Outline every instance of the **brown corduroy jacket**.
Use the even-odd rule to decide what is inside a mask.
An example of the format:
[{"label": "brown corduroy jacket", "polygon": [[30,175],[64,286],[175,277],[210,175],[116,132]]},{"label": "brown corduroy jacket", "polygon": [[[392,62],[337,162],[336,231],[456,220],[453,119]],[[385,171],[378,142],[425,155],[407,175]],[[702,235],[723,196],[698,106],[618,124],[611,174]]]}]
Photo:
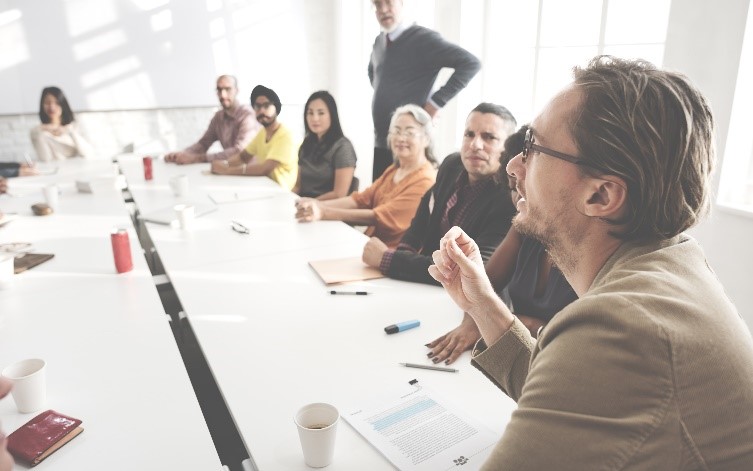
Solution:
[{"label": "brown corduroy jacket", "polygon": [[555,316],[534,341],[517,318],[511,329],[487,349],[481,341],[474,352],[473,363],[519,404],[483,470],[753,470],[753,338],[706,261],[702,249],[692,238],[683,235],[653,244],[623,244],[600,271],[587,293]]}]

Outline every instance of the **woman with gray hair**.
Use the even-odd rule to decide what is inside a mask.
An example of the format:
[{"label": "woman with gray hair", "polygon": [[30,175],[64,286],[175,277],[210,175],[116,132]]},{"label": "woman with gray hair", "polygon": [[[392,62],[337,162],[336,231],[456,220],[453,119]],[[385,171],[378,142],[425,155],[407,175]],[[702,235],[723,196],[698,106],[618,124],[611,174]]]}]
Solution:
[{"label": "woman with gray hair", "polygon": [[422,108],[412,104],[398,107],[393,114],[389,128],[388,141],[395,161],[371,186],[362,192],[356,192],[349,196],[325,201],[303,198],[296,202],[296,217],[299,222],[309,222],[319,220],[340,220],[350,224],[369,226],[365,234],[381,239],[386,245],[393,247],[397,245],[410,224],[421,198],[434,183],[436,175],[433,145],[433,128],[431,118]]}]

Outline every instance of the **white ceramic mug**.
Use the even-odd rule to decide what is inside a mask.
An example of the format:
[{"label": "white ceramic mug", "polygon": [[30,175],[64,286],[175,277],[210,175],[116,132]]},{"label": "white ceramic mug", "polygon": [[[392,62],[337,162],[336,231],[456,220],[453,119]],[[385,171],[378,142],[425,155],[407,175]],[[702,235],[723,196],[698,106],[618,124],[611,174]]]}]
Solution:
[{"label": "white ceramic mug", "polygon": [[195,210],[194,206],[190,205],[183,204],[179,204],[174,206],[174,210],[175,210],[180,228],[184,230],[188,230],[192,229],[195,216]]},{"label": "white ceramic mug", "polygon": [[53,185],[44,186],[43,191],[45,200],[48,205],[53,211],[53,212],[57,212],[59,207],[59,199],[60,191],[57,185]]},{"label": "white ceramic mug", "polygon": [[0,253],[0,290],[9,288],[13,285],[14,277],[14,266],[15,254],[12,253],[8,254],[4,254]]},{"label": "white ceramic mug", "polygon": [[178,175],[170,178],[169,183],[172,190],[175,196],[179,197],[183,197],[188,195],[189,189],[189,181],[187,175]]},{"label": "white ceramic mug", "polygon": [[41,359],[27,359],[18,362],[7,367],[2,372],[2,376],[12,381],[14,385],[12,392],[13,397],[19,412],[26,413],[37,411],[44,407],[46,400],[46,362]]},{"label": "white ceramic mug", "polygon": [[337,426],[339,419],[339,413],[334,406],[324,403],[312,403],[301,408],[297,413],[294,418],[298,431],[305,462],[310,467],[319,468],[327,466],[332,462],[333,457]]}]

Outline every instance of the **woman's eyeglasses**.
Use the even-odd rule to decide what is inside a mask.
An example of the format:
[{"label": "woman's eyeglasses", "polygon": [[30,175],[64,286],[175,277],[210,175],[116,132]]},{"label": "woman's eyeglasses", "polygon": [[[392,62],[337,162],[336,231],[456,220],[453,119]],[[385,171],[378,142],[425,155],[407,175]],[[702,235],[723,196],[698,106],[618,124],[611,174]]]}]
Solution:
[{"label": "woman's eyeglasses", "polygon": [[389,129],[389,134],[396,137],[403,137],[409,139],[417,138],[416,137],[421,134],[421,131],[414,129],[410,128],[404,129],[394,128]]}]

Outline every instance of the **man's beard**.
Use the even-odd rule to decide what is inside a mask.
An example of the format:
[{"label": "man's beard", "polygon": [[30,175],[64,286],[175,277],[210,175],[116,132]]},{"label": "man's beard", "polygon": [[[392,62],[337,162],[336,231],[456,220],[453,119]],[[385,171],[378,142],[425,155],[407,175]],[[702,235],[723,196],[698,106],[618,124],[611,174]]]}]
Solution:
[{"label": "man's beard", "polygon": [[274,122],[274,118],[272,118],[265,116],[260,116],[257,120],[261,125],[266,127],[270,125]]},{"label": "man's beard", "polygon": [[512,224],[516,231],[525,236],[535,239],[543,245],[555,265],[563,271],[574,269],[576,262],[574,255],[568,248],[582,240],[583,236],[575,225],[568,222],[565,218],[574,203],[568,192],[563,191],[558,199],[560,203],[558,208],[550,213],[557,215],[553,217],[544,215],[538,208],[533,208],[526,202],[527,215],[525,219],[521,220],[520,213],[513,218]]}]

